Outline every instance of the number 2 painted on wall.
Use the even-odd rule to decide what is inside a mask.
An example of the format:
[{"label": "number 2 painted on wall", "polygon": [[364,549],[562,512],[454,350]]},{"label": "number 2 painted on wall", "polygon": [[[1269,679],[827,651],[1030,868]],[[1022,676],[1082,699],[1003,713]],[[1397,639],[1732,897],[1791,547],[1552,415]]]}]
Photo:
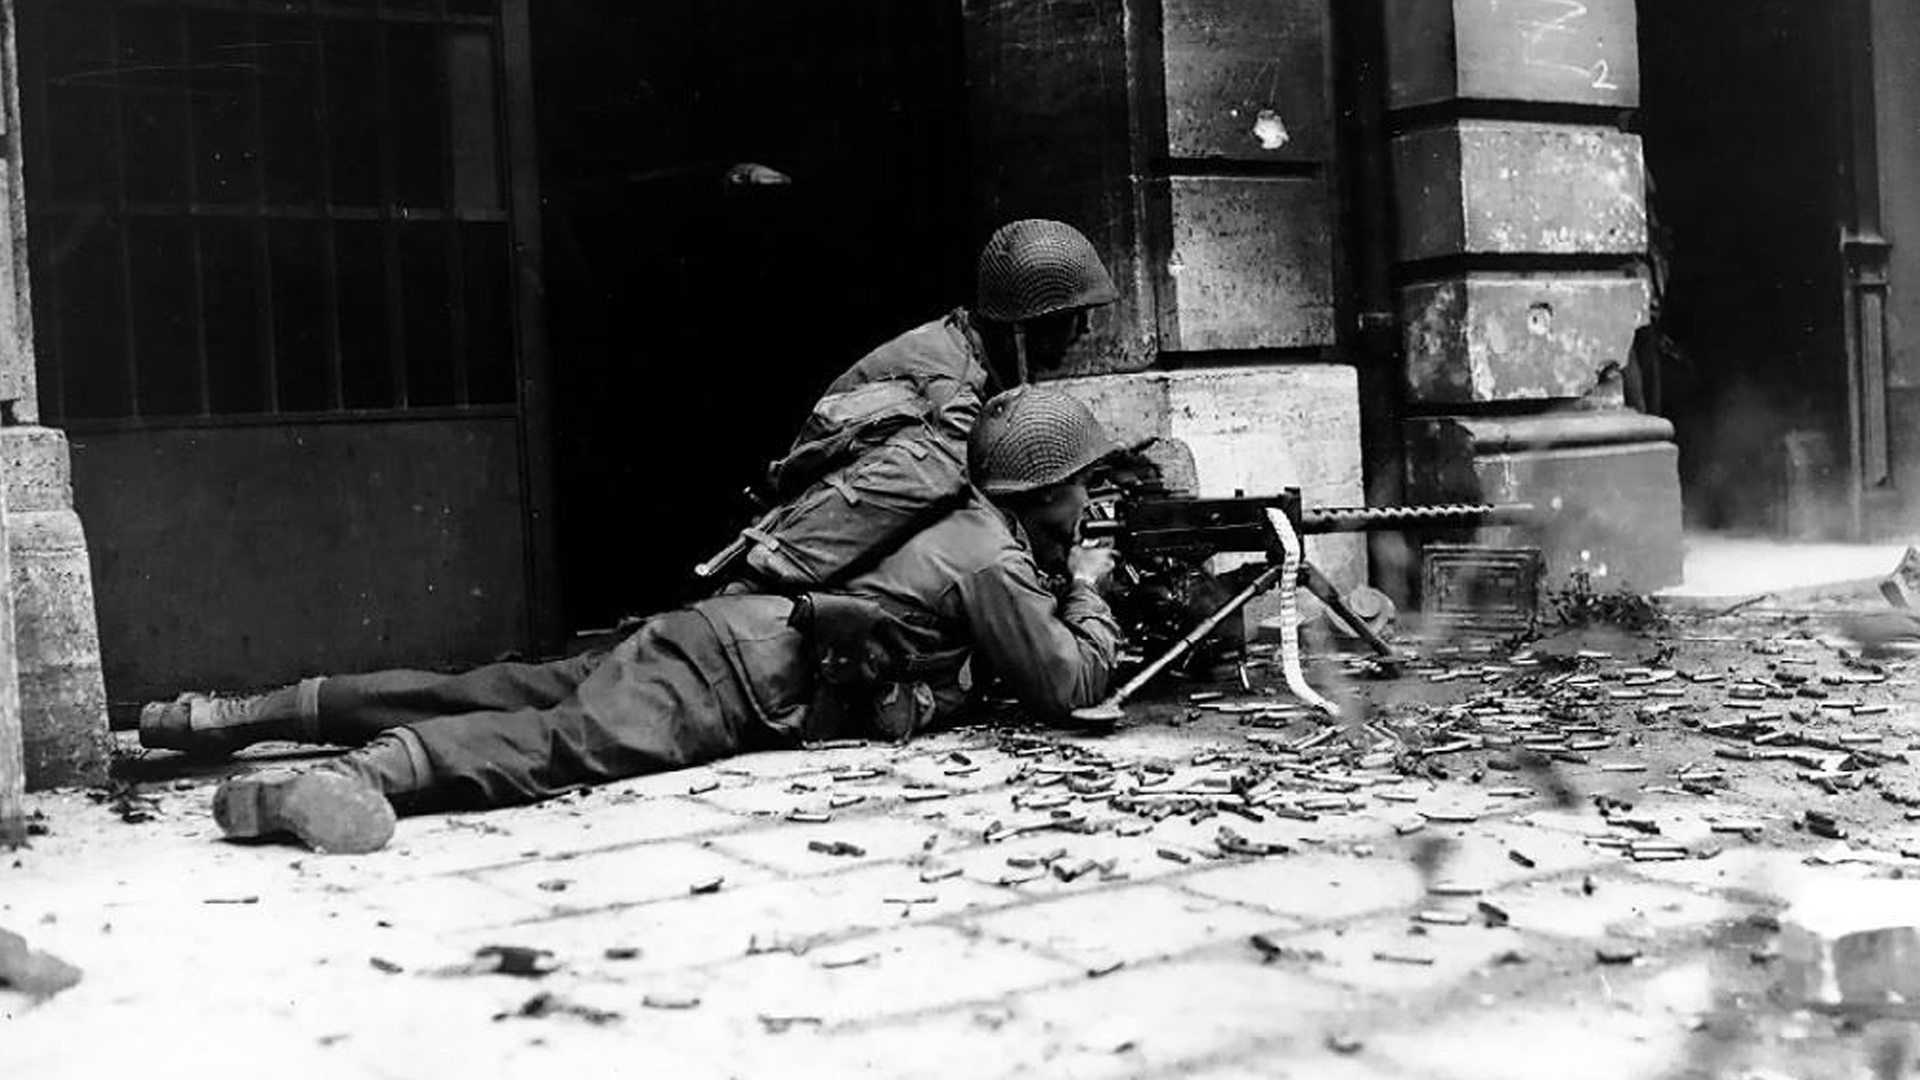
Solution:
[{"label": "number 2 painted on wall", "polygon": [[1617,90],[1621,88],[1610,79],[1610,66],[1608,61],[1604,58],[1597,61],[1589,72],[1593,77],[1592,88],[1603,90]]}]

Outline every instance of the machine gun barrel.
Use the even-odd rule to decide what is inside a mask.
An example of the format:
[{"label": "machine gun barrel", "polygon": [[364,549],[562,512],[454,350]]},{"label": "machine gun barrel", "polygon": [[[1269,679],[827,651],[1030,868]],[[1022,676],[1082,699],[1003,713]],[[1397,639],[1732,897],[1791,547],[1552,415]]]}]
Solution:
[{"label": "machine gun barrel", "polygon": [[1540,517],[1537,506],[1529,503],[1504,504],[1445,504],[1381,507],[1326,507],[1302,510],[1297,530],[1303,534],[1319,534],[1427,528],[1466,528],[1537,523]]},{"label": "machine gun barrel", "polygon": [[1082,522],[1082,536],[1089,539],[1111,538],[1134,551],[1184,551],[1205,556],[1230,551],[1259,552],[1271,547],[1271,529],[1262,516],[1269,506],[1284,511],[1302,535],[1539,524],[1546,515],[1532,503],[1482,504],[1444,504],[1374,507],[1301,507],[1297,491],[1290,490],[1276,497],[1197,499],[1161,496],[1121,500],[1113,517]]}]

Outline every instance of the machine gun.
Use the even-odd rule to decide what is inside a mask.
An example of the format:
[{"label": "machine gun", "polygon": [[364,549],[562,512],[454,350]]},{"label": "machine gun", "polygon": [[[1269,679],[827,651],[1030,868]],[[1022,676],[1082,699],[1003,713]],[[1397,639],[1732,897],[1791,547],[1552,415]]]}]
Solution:
[{"label": "machine gun", "polygon": [[[1290,590],[1303,585],[1383,659],[1398,659],[1395,650],[1349,608],[1332,582],[1299,551],[1299,537],[1332,533],[1475,527],[1536,522],[1539,514],[1532,504],[1452,504],[1398,507],[1304,508],[1297,488],[1267,497],[1189,498],[1169,495],[1151,486],[1102,491],[1090,519],[1082,524],[1083,539],[1113,541],[1122,564],[1116,598],[1122,624],[1144,644],[1164,646],[1157,656],[1101,704],[1076,711],[1073,718],[1085,724],[1112,724],[1120,718],[1122,704],[1154,678],[1186,656],[1254,598],[1277,584]],[[1229,590],[1201,568],[1207,558],[1226,553],[1257,553],[1267,560],[1246,583],[1173,641],[1172,630],[1191,620],[1199,591],[1224,596]],[[1304,685],[1297,670],[1297,640],[1290,625],[1282,648],[1293,650],[1287,677],[1298,693]],[[1296,579],[1284,581],[1289,563],[1296,567]]]}]

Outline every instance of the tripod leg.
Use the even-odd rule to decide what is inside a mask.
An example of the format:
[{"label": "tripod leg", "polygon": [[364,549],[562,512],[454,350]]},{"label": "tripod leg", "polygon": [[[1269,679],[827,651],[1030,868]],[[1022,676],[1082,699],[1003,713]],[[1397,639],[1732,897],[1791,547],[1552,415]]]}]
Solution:
[{"label": "tripod leg", "polygon": [[1376,653],[1382,659],[1392,661],[1403,659],[1390,644],[1385,641],[1348,607],[1333,582],[1312,564],[1304,562],[1302,567],[1304,582],[1313,595]]},{"label": "tripod leg", "polygon": [[1178,660],[1228,618],[1242,610],[1252,599],[1278,582],[1283,574],[1279,566],[1270,566],[1205,620],[1098,705],[1075,710],[1071,717],[1082,724],[1112,724],[1121,717],[1123,704],[1155,677]]}]

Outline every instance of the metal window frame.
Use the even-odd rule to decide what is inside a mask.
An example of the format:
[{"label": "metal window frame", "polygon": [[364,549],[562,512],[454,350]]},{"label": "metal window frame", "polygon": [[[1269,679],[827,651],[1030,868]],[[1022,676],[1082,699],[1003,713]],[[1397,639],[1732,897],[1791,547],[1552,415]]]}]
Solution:
[{"label": "metal window frame", "polygon": [[[314,409],[288,409],[281,400],[271,225],[285,221],[318,221],[322,286],[323,411],[368,417],[390,412],[496,409],[471,400],[464,229],[470,225],[506,225],[507,242],[500,254],[514,297],[513,341],[517,405],[526,407],[529,353],[540,337],[521,324],[538,321],[537,263],[538,199],[522,196],[537,183],[537,161],[533,159],[530,49],[513,36],[528,34],[526,0],[500,0],[497,15],[458,14],[438,0],[427,10],[399,9],[389,0],[367,0],[357,5],[323,0],[108,0],[87,8],[105,17],[110,50],[117,54],[122,17],[128,10],[157,9],[172,15],[183,59],[191,59],[193,17],[205,11],[240,15],[255,29],[264,16],[291,17],[321,28],[325,23],[486,30],[495,63],[493,114],[503,206],[469,210],[458,205],[450,112],[438,108],[429,119],[445,131],[440,207],[402,206],[398,198],[396,134],[392,123],[381,123],[377,145],[378,191],[376,204],[337,204],[333,172],[334,126],[325,35],[319,41],[317,196],[313,202],[275,202],[268,188],[265,92],[257,66],[248,78],[243,105],[249,136],[251,198],[218,202],[206,199],[196,147],[204,132],[190,112],[185,123],[188,189],[184,201],[135,200],[128,188],[125,104],[120,91],[112,99],[111,150],[122,166],[108,200],[60,198],[58,191],[28,202],[31,219],[78,213],[102,213],[118,227],[118,303],[131,325],[135,302],[130,224],[141,219],[181,222],[188,229],[192,340],[196,412],[145,415],[141,407],[137,335],[125,334],[116,416],[69,418],[60,319],[43,326],[48,417],[76,431],[256,423],[262,418],[312,416]],[[218,219],[249,223],[257,340],[254,344],[261,380],[259,409],[215,412],[208,347],[204,223]],[[335,222],[379,223],[390,403],[373,409],[347,409],[341,327],[340,278]],[[435,225],[446,278],[448,371],[435,373],[451,387],[452,404],[423,409],[412,401],[402,231]],[[391,100],[394,83],[387,32],[374,35],[376,95]],[[51,161],[45,93],[37,94],[31,152]],[[447,57],[438,49],[432,76],[442,101],[451,95]],[[52,310],[60,310],[62,296],[57,274],[42,285]],[[45,58],[35,57],[26,77],[46,84]],[[40,0],[43,19],[59,19],[59,0]]]},{"label": "metal window frame", "polygon": [[[332,172],[336,117],[332,116],[324,51],[320,60],[320,203],[316,206],[277,206],[269,200],[264,179],[258,77],[253,88],[257,191],[251,205],[199,201],[198,124],[188,115],[188,200],[180,204],[129,199],[123,174],[116,211],[122,225],[143,215],[189,222],[198,415],[137,416],[137,379],[129,381],[129,416],[67,419],[59,319],[48,320],[39,331],[53,361],[40,391],[47,396],[49,420],[73,432],[227,428],[322,423],[366,424],[494,418],[518,421],[529,641],[539,650],[553,650],[563,642],[555,526],[551,399],[541,288],[541,221],[529,0],[498,0],[494,15],[455,14],[440,0],[428,12],[396,9],[386,0],[104,0],[115,14],[136,7],[160,7],[177,12],[183,58],[191,48],[189,12],[235,12],[252,17],[293,13],[321,26],[328,20],[486,29],[493,45],[496,160],[503,203],[498,209],[466,210],[454,204],[456,169],[447,161],[445,209],[401,207],[395,203],[391,125],[382,134],[380,206],[336,206]],[[214,413],[206,326],[204,224],[210,220],[253,220],[256,251],[266,250],[265,231],[276,219],[384,222],[389,330],[396,347],[390,351],[397,394],[393,408],[346,409],[336,229],[322,229],[328,408],[318,411],[282,410],[275,394],[264,412]],[[407,405],[404,305],[397,254],[399,227],[438,223],[447,249],[449,284],[460,307],[448,333],[465,334],[463,227],[474,224],[503,225],[515,400],[507,404],[471,404],[467,355],[458,336],[451,340],[460,405],[424,407]],[[51,162],[46,92],[39,92],[25,151]],[[51,194],[29,200],[22,214],[43,219],[76,209],[108,207],[59,200]],[[43,89],[47,84],[46,58],[32,54],[20,73]],[[378,35],[381,87],[391,94],[385,33]],[[60,310],[58,276],[39,282],[53,310]],[[49,20],[62,0],[13,0],[44,3]],[[444,92],[448,75],[443,55],[437,72]],[[125,145],[116,131],[116,152],[124,163]],[[268,318],[262,332],[270,341],[275,329]],[[271,303],[270,289],[262,282],[262,302]],[[26,249],[22,240],[19,265],[25,273]],[[121,273],[131,272],[123,249]],[[444,148],[452,155],[451,131]]]}]

